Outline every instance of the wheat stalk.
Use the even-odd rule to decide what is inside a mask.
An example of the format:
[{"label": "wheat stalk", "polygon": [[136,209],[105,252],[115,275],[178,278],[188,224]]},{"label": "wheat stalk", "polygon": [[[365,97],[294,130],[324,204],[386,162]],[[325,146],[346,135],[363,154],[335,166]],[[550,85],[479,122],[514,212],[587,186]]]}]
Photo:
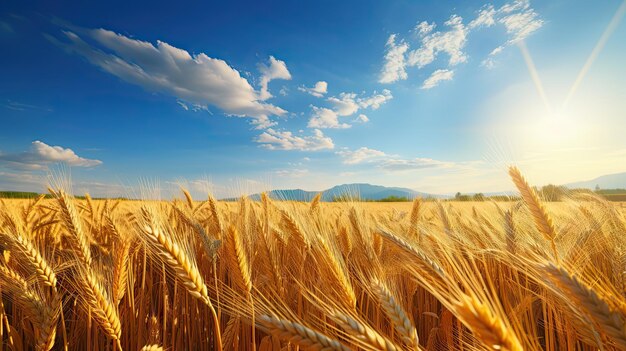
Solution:
[{"label": "wheat stalk", "polygon": [[419,347],[419,340],[416,329],[403,308],[396,300],[384,284],[376,278],[372,283],[373,292],[377,297],[386,314],[391,320],[395,328],[401,336],[403,341],[417,351]]},{"label": "wheat stalk", "polygon": [[524,349],[517,337],[509,329],[487,306],[473,297],[463,294],[460,299],[454,307],[457,316],[472,332],[476,334],[483,343],[490,348],[497,350],[508,351],[523,351]]},{"label": "wheat stalk", "polygon": [[557,263],[559,257],[555,242],[557,234],[551,218],[540,201],[535,191],[530,186],[517,167],[509,167],[509,174],[520,194],[524,202],[525,202],[531,213],[538,231],[550,242]]},{"label": "wheat stalk", "polygon": [[576,308],[583,308],[586,314],[590,317],[597,323],[601,332],[605,332],[617,345],[622,350],[626,350],[626,327],[625,316],[621,313],[612,309],[609,304],[592,289],[588,287],[568,272],[563,268],[550,264],[544,267],[544,268],[563,293],[574,302],[573,306]]},{"label": "wheat stalk", "polygon": [[91,312],[94,318],[106,333],[108,337],[116,341],[120,340],[121,334],[121,324],[117,308],[107,292],[93,272],[89,269],[81,269],[82,284],[81,287],[82,292],[81,297]]},{"label": "wheat stalk", "polygon": [[312,350],[326,350],[351,351],[351,349],[345,346],[338,341],[312,329],[291,321],[274,317],[267,315],[262,315],[257,318],[257,324],[271,334],[275,335],[281,339],[304,348]]},{"label": "wheat stalk", "polygon": [[18,233],[12,235],[2,234],[2,236],[10,241],[17,250],[20,253],[24,256],[29,267],[36,272],[39,279],[46,285],[51,287],[56,291],[57,280],[55,272],[41,255],[38,249],[34,247],[30,240]]},{"label": "wheat stalk", "polygon": [[85,232],[84,232],[81,219],[70,196],[66,194],[63,190],[54,191],[53,189],[49,188],[49,190],[56,198],[59,205],[62,219],[74,242],[78,249],[78,253],[85,266],[91,266],[93,262],[90,246],[90,240]]},{"label": "wheat stalk", "polygon": [[374,347],[380,350],[391,351],[402,350],[399,346],[395,345],[392,341],[384,337],[372,328],[345,314],[339,311],[332,311],[334,312],[329,316],[348,333],[354,336],[358,340]]},{"label": "wheat stalk", "polygon": [[222,350],[220,327],[219,321],[214,308],[208,295],[208,289],[194,261],[190,256],[190,252],[183,248],[160,228],[156,221],[155,215],[148,208],[143,207],[142,212],[145,223],[143,230],[148,240],[152,244],[148,247],[154,248],[156,252],[175,272],[182,282],[189,294],[205,303],[211,311],[216,329],[218,349]]}]

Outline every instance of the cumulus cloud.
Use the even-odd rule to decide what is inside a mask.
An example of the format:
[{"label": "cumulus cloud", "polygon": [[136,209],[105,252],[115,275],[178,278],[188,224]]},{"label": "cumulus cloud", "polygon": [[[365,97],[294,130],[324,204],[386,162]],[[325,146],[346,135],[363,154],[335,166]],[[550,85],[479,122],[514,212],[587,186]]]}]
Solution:
[{"label": "cumulus cloud", "polygon": [[328,102],[330,103],[337,115],[342,116],[348,116],[353,114],[358,111],[360,106],[356,100],[358,95],[354,93],[340,93],[338,97],[332,97],[328,98]]},{"label": "cumulus cloud", "polygon": [[359,97],[354,93],[342,93],[337,97],[332,97],[328,98],[328,101],[339,116],[349,116],[355,113],[360,109],[370,108],[374,110],[378,109],[380,106],[393,98],[391,91],[384,89],[381,93],[375,92],[370,96],[366,97]]},{"label": "cumulus cloud", "polygon": [[313,86],[315,87],[310,88],[303,86],[298,88],[298,90],[309,93],[310,94],[316,97],[323,97],[327,92],[328,85],[327,82],[323,81],[319,81]]},{"label": "cumulus cloud", "polygon": [[472,29],[480,27],[490,27],[494,25],[495,21],[494,17],[497,13],[493,5],[488,4],[481,10],[476,18],[469,23],[468,28]]},{"label": "cumulus cloud", "polygon": [[386,44],[386,51],[384,61],[385,62],[379,77],[379,83],[392,83],[399,80],[406,80],[407,76],[405,58],[405,54],[409,48],[409,45],[403,41],[401,41],[396,45],[396,34],[390,35]]},{"label": "cumulus cloud", "polygon": [[537,30],[543,26],[544,22],[532,8],[527,0],[517,0],[513,2],[505,4],[497,10],[494,10],[497,22],[505,27],[508,36],[508,40],[504,44],[500,45],[491,51],[487,58],[482,61],[481,65],[489,69],[494,67],[496,62],[494,57],[503,51],[506,47],[524,40]]},{"label": "cumulus cloud", "polygon": [[444,24],[450,30],[433,32],[424,36],[421,40],[421,47],[408,53],[408,65],[421,68],[433,62],[439,54],[443,53],[449,55],[449,65],[452,66],[466,61],[467,57],[463,50],[466,43],[468,31],[462,21],[461,16],[453,15]]},{"label": "cumulus cloud", "polygon": [[263,147],[270,150],[289,150],[312,151],[316,151],[334,148],[334,144],[331,138],[324,136],[323,132],[318,129],[314,129],[312,135],[308,136],[297,136],[289,131],[279,131],[269,128],[254,140]]},{"label": "cumulus cloud", "polygon": [[372,96],[365,98],[361,98],[357,100],[360,108],[370,108],[374,110],[378,109],[380,106],[393,98],[391,91],[387,89],[383,89],[381,93],[374,92]]},{"label": "cumulus cloud", "polygon": [[63,163],[70,166],[81,167],[93,167],[102,164],[101,160],[89,159],[78,156],[73,150],[59,146],[51,146],[39,141],[32,142],[30,150],[19,153],[8,154],[0,153],[0,162],[11,168],[31,170],[45,170],[50,164],[57,163]]},{"label": "cumulus cloud", "polygon": [[322,129],[325,128],[344,129],[352,127],[351,125],[346,123],[340,123],[338,120],[339,116],[336,112],[332,110],[327,108],[323,108],[312,106],[313,113],[309,121],[307,126],[310,128],[318,128]]},{"label": "cumulus cloud", "polygon": [[[339,117],[352,116],[361,109],[368,109],[376,110],[385,103],[393,98],[391,91],[385,89],[379,93],[375,91],[371,96],[360,96],[355,93],[341,93],[335,97],[330,97],[326,100],[330,103],[331,108],[323,108],[312,106],[313,112],[312,116],[309,121],[308,127],[313,128],[339,128],[343,129],[351,127],[350,124],[339,122]],[[365,118],[358,117],[355,121],[362,123],[370,120],[364,115],[360,115]]]},{"label": "cumulus cloud", "polygon": [[509,11],[505,11],[501,8],[499,13],[507,13],[497,21],[504,25],[510,38],[507,44],[512,44],[525,39],[531,34],[540,28],[544,22],[538,18],[538,14],[530,7],[528,1],[517,1],[516,3],[519,9],[518,13],[513,10]]},{"label": "cumulus cloud", "polygon": [[[482,62],[482,66],[490,68],[495,65],[494,57],[506,47],[525,39],[538,30],[544,23],[530,5],[529,0],[515,0],[497,8],[491,4],[487,4],[480,9],[474,18],[465,26],[462,18],[455,14],[451,15],[441,30],[435,30],[437,24],[424,21],[420,22],[412,31],[418,42],[415,49],[409,51],[409,44],[402,39],[398,39],[396,34],[391,35],[386,44],[386,52],[383,65],[379,79],[380,83],[390,83],[407,79],[407,67],[415,67],[422,69],[436,61],[441,56],[447,57],[446,71],[459,64],[467,62],[468,56],[465,51],[470,33],[479,29],[493,27],[498,25],[504,27],[507,33],[507,38],[505,42],[497,46]],[[424,82],[423,87],[433,86]]]},{"label": "cumulus cloud", "polygon": [[427,21],[421,21],[414,29],[414,30],[418,35],[422,37],[427,35],[433,31],[436,27],[436,25],[434,22],[429,24]]},{"label": "cumulus cloud", "polygon": [[171,95],[180,100],[199,106],[214,105],[229,115],[243,117],[250,117],[259,128],[271,127],[270,115],[282,116],[287,112],[279,107],[262,101],[268,97],[267,84],[270,80],[289,76],[285,63],[270,57],[269,66],[262,65],[261,92],[256,91],[244,77],[224,60],[213,58],[203,53],[192,55],[187,51],[158,40],[155,46],[149,42],[133,39],[106,29],[86,29],[72,26],[70,30],[65,30],[63,40],[47,35],[48,39],[71,53],[78,54],[97,67],[129,83],[137,85],[149,91],[160,92]]},{"label": "cumulus cloud", "polygon": [[287,68],[286,63],[283,61],[275,59],[272,55],[269,58],[269,65],[262,63],[259,64],[259,70],[261,73],[260,83],[261,89],[259,95],[260,100],[266,100],[272,97],[271,93],[268,90],[268,85],[271,80],[280,79],[287,80],[291,80],[291,75]]},{"label": "cumulus cloud", "polygon": [[445,69],[440,69],[433,72],[430,77],[425,80],[421,88],[425,90],[430,89],[438,85],[443,81],[452,80],[454,75],[454,71]]}]

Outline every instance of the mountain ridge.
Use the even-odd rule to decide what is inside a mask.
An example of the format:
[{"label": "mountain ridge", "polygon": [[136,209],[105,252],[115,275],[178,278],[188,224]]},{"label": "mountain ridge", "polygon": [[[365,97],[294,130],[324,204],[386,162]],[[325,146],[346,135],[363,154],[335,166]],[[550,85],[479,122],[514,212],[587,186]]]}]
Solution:
[{"label": "mountain ridge", "polygon": [[[413,199],[417,197],[446,198],[447,195],[433,194],[417,191],[409,188],[397,187],[389,187],[364,183],[347,183],[334,186],[325,190],[317,191],[309,191],[301,189],[278,189],[266,192],[272,198],[281,200],[302,201],[311,201],[318,193],[322,193],[321,201],[333,201],[339,198],[356,198],[362,200],[380,200],[394,196],[400,198],[404,197],[408,199]],[[251,199],[256,200],[260,199],[260,194],[254,194],[249,196]],[[223,199],[226,200],[233,200],[233,198]]]},{"label": "mountain ridge", "polygon": [[598,186],[602,189],[611,189],[626,188],[626,172],[619,172],[621,173],[616,173],[598,176],[598,177],[588,180],[569,183],[564,185],[570,188],[580,188],[595,189],[596,186]]}]

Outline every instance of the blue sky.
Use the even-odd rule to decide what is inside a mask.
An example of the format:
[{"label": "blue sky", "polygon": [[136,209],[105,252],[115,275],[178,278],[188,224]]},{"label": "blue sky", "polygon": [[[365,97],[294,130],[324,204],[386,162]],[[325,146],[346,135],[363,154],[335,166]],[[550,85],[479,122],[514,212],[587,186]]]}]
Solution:
[{"label": "blue sky", "polygon": [[125,195],[140,181],[158,182],[163,188],[185,185],[198,195],[210,188],[218,197],[279,187],[319,190],[341,183],[364,182],[437,193],[510,190],[505,165],[517,163],[535,184],[565,183],[626,170],[626,115],[626,26],[620,21],[626,6],[624,1],[548,1],[397,1],[235,2],[150,3],[104,2],[95,5],[71,0],[60,3],[7,1],[0,4],[0,126],[0,189],[43,191],[47,175],[56,172],[59,163],[70,167],[75,190],[100,195]]}]

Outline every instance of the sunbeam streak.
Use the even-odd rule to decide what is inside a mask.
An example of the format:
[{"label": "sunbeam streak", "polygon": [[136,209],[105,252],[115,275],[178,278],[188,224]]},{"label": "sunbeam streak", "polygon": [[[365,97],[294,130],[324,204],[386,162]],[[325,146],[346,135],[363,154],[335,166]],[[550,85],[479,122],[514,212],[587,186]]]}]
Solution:
[{"label": "sunbeam streak", "polygon": [[577,76],[566,97],[562,105],[562,111],[566,108],[595,60],[604,47],[609,38],[620,22],[626,10],[626,0],[624,0],[614,15],[606,28]]},{"label": "sunbeam streak", "polygon": [[518,42],[518,46],[521,52],[530,74],[538,93],[540,96],[546,108],[546,110],[551,116],[552,112],[552,108],[549,102],[542,83],[533,61],[528,50],[524,41],[523,40]]}]

